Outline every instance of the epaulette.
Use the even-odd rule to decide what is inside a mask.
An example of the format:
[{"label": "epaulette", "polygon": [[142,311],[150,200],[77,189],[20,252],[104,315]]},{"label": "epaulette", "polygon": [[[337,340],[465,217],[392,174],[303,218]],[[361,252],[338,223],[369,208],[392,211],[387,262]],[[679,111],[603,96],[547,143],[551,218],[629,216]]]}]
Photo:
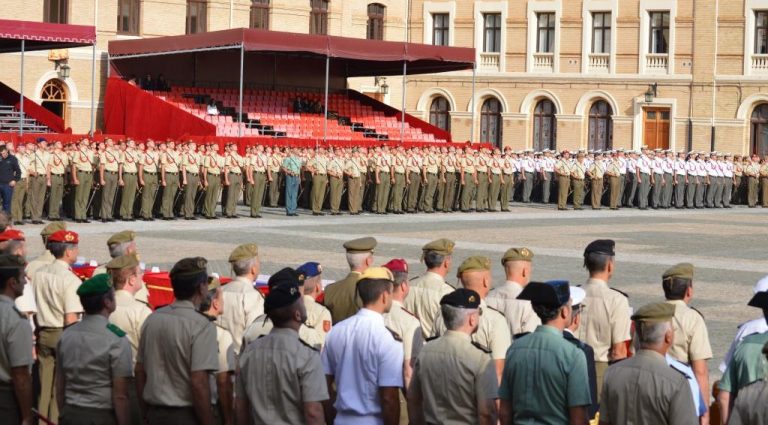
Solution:
[{"label": "epaulette", "polygon": [[487,354],[491,354],[492,351],[486,347],[479,343],[475,341],[472,341],[472,345]]},{"label": "epaulette", "polygon": [[418,275],[420,276],[416,276],[409,279],[409,283],[414,281],[415,280],[420,278],[422,276]]},{"label": "epaulette", "polygon": [[402,337],[396,332],[388,327],[385,328],[392,334],[392,335],[395,340],[395,341],[402,342]]},{"label": "epaulette", "polygon": [[669,365],[670,368],[679,373],[687,380],[692,379],[685,372],[676,368],[672,365]]},{"label": "epaulette", "polygon": [[697,309],[695,307],[689,306],[692,310],[699,314],[702,318],[703,319],[704,319],[704,315]]},{"label": "epaulette", "polygon": [[408,310],[404,307],[401,307],[401,310],[417,319],[419,318],[412,312]]},{"label": "epaulette", "polygon": [[436,336],[430,337],[425,339],[425,342],[429,342],[437,339],[441,336],[437,335]]},{"label": "epaulette", "polygon": [[496,311],[498,313],[504,317],[505,317],[504,313],[501,311],[495,308],[490,306],[491,305],[486,305],[486,307],[490,310]]},{"label": "epaulette", "polygon": [[198,310],[195,310],[196,312],[202,316],[207,320],[213,322],[211,321],[215,321],[215,318],[213,318],[205,313]]},{"label": "epaulette", "polygon": [[609,288],[617,292],[627,298],[629,298],[628,294],[622,291],[612,287]]},{"label": "epaulette", "polygon": [[523,332],[521,333],[520,333],[513,335],[513,341],[523,337],[530,334],[530,332]]},{"label": "epaulette", "polygon": [[14,304],[13,309],[22,319],[27,319],[27,316],[23,313],[22,313]]},{"label": "epaulette", "polygon": [[106,327],[110,331],[119,337],[123,338],[126,334],[124,331],[117,326],[111,323],[108,323]]},{"label": "epaulette", "polygon": [[321,351],[317,348],[309,344],[300,338],[299,337],[299,341],[305,346],[314,351],[320,352],[318,351]]}]

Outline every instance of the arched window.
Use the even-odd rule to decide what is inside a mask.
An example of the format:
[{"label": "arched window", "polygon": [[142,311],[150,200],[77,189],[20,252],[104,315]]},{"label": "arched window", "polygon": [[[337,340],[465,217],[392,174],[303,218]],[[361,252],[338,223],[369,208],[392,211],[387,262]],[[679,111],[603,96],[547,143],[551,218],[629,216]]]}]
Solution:
[{"label": "arched window", "polygon": [[187,0],[186,31],[187,34],[192,34],[206,32],[207,30],[207,0]]},{"label": "arched window", "polygon": [[40,97],[42,101],[41,105],[46,109],[63,118],[66,118],[67,91],[62,81],[58,79],[52,79],[45,83],[41,92]]},{"label": "arched window", "polygon": [[329,0],[310,0],[311,9],[310,16],[310,25],[309,32],[310,34],[325,35],[327,34]]},{"label": "arched window", "polygon": [[375,3],[373,4],[369,4],[367,8],[368,15],[367,30],[367,38],[375,40],[384,40],[384,22],[386,7],[380,4]]},{"label": "arched window", "polygon": [[588,150],[608,150],[612,149],[612,109],[608,103],[603,100],[599,100],[592,105],[589,112],[588,135]]},{"label": "arched window", "polygon": [[756,154],[762,157],[768,154],[768,104],[761,104],[755,108],[751,116],[751,132],[750,136],[751,146],[751,153]]},{"label": "arched window", "polygon": [[269,29],[269,24],[270,0],[252,0],[250,12],[250,28],[259,29]]},{"label": "arched window", "polygon": [[545,149],[550,149],[554,150],[556,147],[556,116],[555,118],[556,109],[552,101],[548,99],[543,99],[536,104],[534,111],[533,136],[533,147],[534,151],[542,151]]},{"label": "arched window", "polygon": [[430,106],[429,123],[445,131],[450,131],[449,101],[443,96],[439,96],[434,98]]},{"label": "arched window", "polygon": [[117,28],[118,33],[124,34],[139,35],[140,10],[140,0],[118,0],[118,5]]},{"label": "arched window", "polygon": [[483,103],[481,109],[480,141],[483,143],[490,143],[497,147],[501,147],[502,135],[502,120],[501,113],[502,111],[501,104],[497,98],[488,98]]}]

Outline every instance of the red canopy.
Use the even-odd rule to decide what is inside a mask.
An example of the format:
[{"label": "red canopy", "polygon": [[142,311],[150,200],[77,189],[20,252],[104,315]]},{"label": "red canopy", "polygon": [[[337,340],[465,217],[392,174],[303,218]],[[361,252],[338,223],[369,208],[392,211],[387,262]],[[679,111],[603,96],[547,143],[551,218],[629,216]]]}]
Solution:
[{"label": "red canopy", "polygon": [[96,40],[95,26],[88,26],[22,21],[0,19],[0,53],[16,52],[21,50],[21,40],[25,40],[25,51],[58,49],[90,45],[94,44]]},{"label": "red canopy", "polygon": [[109,41],[109,53],[112,60],[118,59],[230,49],[238,49],[242,46],[247,52],[260,53],[272,55],[281,54],[294,56],[327,57],[334,59],[341,59],[344,63],[346,76],[396,75],[401,74],[403,61],[408,62],[407,74],[416,74],[455,71],[473,68],[475,57],[474,49],[416,44],[412,43],[370,40],[333,36],[313,35],[252,29],[233,29],[197,34],[131,40]]}]

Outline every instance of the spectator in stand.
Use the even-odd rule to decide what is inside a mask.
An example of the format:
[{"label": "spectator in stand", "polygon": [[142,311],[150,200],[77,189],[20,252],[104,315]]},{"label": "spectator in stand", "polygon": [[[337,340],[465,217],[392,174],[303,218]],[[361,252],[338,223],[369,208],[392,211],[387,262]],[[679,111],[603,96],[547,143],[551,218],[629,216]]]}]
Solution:
[{"label": "spectator in stand", "polygon": [[170,91],[170,86],[163,74],[159,74],[156,80],[155,85],[155,90],[157,91],[161,91],[166,92]]},{"label": "spectator in stand", "polygon": [[21,170],[17,158],[10,154],[5,144],[0,144],[0,197],[2,197],[2,204],[3,210],[6,214],[10,214],[11,201],[13,194],[14,187],[21,177]]},{"label": "spectator in stand", "polygon": [[135,74],[131,74],[131,75],[127,80],[127,81],[130,85],[137,86],[138,84],[138,80]]},{"label": "spectator in stand", "polygon": [[214,99],[210,99],[209,103],[207,105],[207,115],[215,116],[219,116],[219,112],[218,108]]},{"label": "spectator in stand", "polygon": [[144,90],[155,90],[156,85],[155,82],[152,77],[149,73],[141,80],[141,88]]}]

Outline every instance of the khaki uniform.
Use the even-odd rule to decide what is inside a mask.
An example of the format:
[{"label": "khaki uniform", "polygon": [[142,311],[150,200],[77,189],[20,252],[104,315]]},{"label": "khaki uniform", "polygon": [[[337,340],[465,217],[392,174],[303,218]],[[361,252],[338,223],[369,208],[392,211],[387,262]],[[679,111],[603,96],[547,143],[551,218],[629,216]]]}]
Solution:
[{"label": "khaki uniform", "polygon": [[123,186],[120,209],[120,217],[123,219],[130,219],[133,215],[135,201],[138,184],[138,168],[141,161],[141,156],[140,152],[134,149],[129,149],[121,153],[121,161]]},{"label": "khaki uniform", "polygon": [[379,178],[379,182],[376,186],[376,199],[374,211],[380,214],[386,213],[388,203],[391,184],[391,169],[392,159],[389,154],[382,154],[376,161],[376,170],[378,170]]},{"label": "khaki uniform", "polygon": [[324,303],[326,307],[330,310],[334,325],[345,319],[355,314],[363,306],[357,294],[356,289],[356,285],[362,273],[352,271],[343,279],[333,283],[325,288]]},{"label": "khaki uniform", "polygon": [[40,220],[42,216],[45,196],[47,188],[47,171],[50,161],[50,153],[38,149],[30,154],[31,160],[29,171],[29,193],[31,218],[34,222]]},{"label": "khaki uniform", "polygon": [[447,154],[442,160],[443,178],[445,179],[444,186],[444,192],[442,195],[438,192],[438,207],[440,207],[442,202],[442,211],[447,212],[452,212],[453,210],[456,199],[456,191],[457,185],[456,178],[456,174],[458,163],[456,156],[452,154]]},{"label": "khaki uniform", "polygon": [[768,162],[761,164],[759,171],[760,181],[760,185],[762,189],[762,194],[761,198],[762,202],[762,208],[768,208]]},{"label": "khaki uniform", "polygon": [[[479,326],[477,332],[472,335],[472,341],[479,345],[483,349],[489,352],[492,360],[504,360],[506,357],[506,353],[512,342],[511,332],[503,315],[499,312],[489,307],[483,299],[480,304],[483,313],[480,317]],[[446,331],[445,324],[440,314],[436,320],[432,337],[444,335]]]},{"label": "khaki uniform", "polygon": [[116,424],[113,409],[112,385],[114,379],[133,377],[133,368],[130,343],[121,330],[108,322],[106,318],[100,315],[86,315],[82,321],[66,329],[63,333],[57,349],[58,354],[56,366],[65,380],[64,388],[65,392],[60,424],[64,425],[97,424]]},{"label": "khaki uniform", "polygon": [[700,313],[687,305],[681,300],[672,301],[668,299],[667,303],[675,305],[675,314],[673,322],[673,326],[675,331],[675,337],[673,345],[669,349],[668,354],[681,362],[689,364],[693,361],[698,360],[706,360],[711,359],[713,355],[704,318]]},{"label": "khaki uniform", "polygon": [[475,168],[475,160],[471,156],[467,155],[460,160],[461,167],[461,171],[463,174],[463,181],[461,197],[461,210],[466,212],[470,210],[475,193],[476,188],[475,177],[476,179]]},{"label": "khaki uniform", "polygon": [[513,161],[511,158],[505,157],[502,161],[502,172],[504,181],[502,185],[500,199],[502,212],[509,212],[509,205],[513,198],[515,187],[515,166]]},{"label": "khaki uniform", "polygon": [[184,200],[183,213],[186,218],[194,217],[196,204],[195,203],[197,195],[198,187],[201,183],[199,173],[201,172],[202,158],[200,154],[195,152],[185,154],[182,161],[182,169],[186,174],[186,183],[184,195]]},{"label": "khaki uniform", "polygon": [[225,160],[222,156],[216,153],[211,153],[205,157],[203,165],[206,173],[206,180],[208,185],[205,191],[205,196],[203,212],[204,216],[208,218],[216,217],[216,207],[220,196],[222,181],[222,173],[224,172]]},{"label": "khaki uniform", "polygon": [[573,203],[574,209],[581,209],[584,200],[585,188],[586,166],[584,163],[575,162],[571,168],[571,185],[573,188]]},{"label": "khaki uniform", "polygon": [[146,319],[152,312],[145,304],[135,299],[133,294],[124,290],[116,290],[115,294],[116,310],[110,315],[109,320],[125,332],[133,352],[132,359],[134,365],[138,351],[142,327]]},{"label": "khaki uniform", "polygon": [[489,172],[490,182],[488,194],[488,208],[493,211],[497,211],[496,207],[499,197],[501,189],[502,169],[502,162],[500,157],[492,157],[489,161]]},{"label": "khaki uniform", "polygon": [[759,425],[768,423],[768,380],[763,379],[750,384],[739,391],[738,397],[737,397],[728,423],[734,425]]},{"label": "khaki uniform", "polygon": [[164,218],[172,218],[175,216],[174,211],[174,203],[176,194],[179,189],[179,174],[182,161],[181,155],[174,150],[168,150],[160,156],[161,172],[163,173],[166,184],[163,189],[161,213]]},{"label": "khaki uniform", "polygon": [[311,329],[315,330],[322,339],[321,343],[324,344],[325,338],[330,331],[332,326],[332,319],[330,310],[318,302],[310,296],[304,295],[304,302],[307,312],[307,319],[304,324]]},{"label": "khaki uniform", "polygon": [[75,197],[74,220],[85,220],[87,217],[87,211],[90,194],[93,186],[93,179],[94,163],[95,159],[93,151],[89,150],[78,149],[71,158],[71,162],[75,169],[78,184],[75,190]]},{"label": "khaki uniform", "polygon": [[462,425],[478,423],[478,404],[497,398],[498,387],[495,367],[488,354],[472,344],[470,336],[464,333],[449,330],[445,335],[427,344],[415,364],[410,390],[422,394],[425,422],[431,424]]},{"label": "khaki uniform", "polygon": [[420,322],[414,314],[404,308],[401,302],[393,300],[392,307],[389,313],[384,314],[384,322],[386,327],[392,332],[396,334],[402,341],[404,352],[404,360],[416,359],[424,343],[424,340]]},{"label": "khaki uniform", "polygon": [[403,212],[403,202],[405,193],[406,181],[407,158],[403,155],[397,154],[393,156],[392,173],[393,171],[394,181],[392,185],[389,208],[392,212],[399,213]]},{"label": "khaki uniform", "polygon": [[419,198],[419,190],[421,186],[422,179],[421,172],[423,164],[420,156],[412,153],[408,158],[406,166],[406,171],[408,174],[409,181],[408,190],[408,196],[406,202],[406,211],[412,213],[416,212],[416,210]]},{"label": "khaki uniform", "polygon": [[0,414],[6,423],[13,424],[21,423],[21,413],[18,407],[12,384],[11,369],[24,366],[31,366],[34,362],[32,355],[32,347],[33,341],[32,330],[26,316],[14,307],[14,300],[4,295],[0,295]]},{"label": "khaki uniform", "polygon": [[[69,157],[63,152],[52,152],[50,156],[49,169],[50,167],[50,192],[48,206],[48,220],[60,220],[60,212],[64,192],[65,176],[70,166]],[[13,194],[16,195],[16,187]]]},{"label": "khaki uniform", "polygon": [[313,170],[311,194],[311,206],[313,213],[321,213],[325,199],[325,193],[328,182],[327,170],[328,164],[328,160],[325,156],[317,155],[314,158],[309,160],[306,167]]},{"label": "khaki uniform", "polygon": [[748,179],[747,182],[747,202],[750,207],[756,206],[758,199],[759,177],[760,166],[759,163],[754,162],[750,162],[745,168],[744,172]]},{"label": "khaki uniform", "polygon": [[[281,328],[272,330],[269,334],[250,345],[243,353],[239,362],[240,372],[237,377],[235,394],[241,399],[248,399],[250,406],[251,418],[254,423],[281,425],[301,424],[305,422],[304,403],[328,400],[327,385],[321,362],[319,353],[302,342],[294,330]],[[264,391],[266,381],[272,387],[280,391]]]},{"label": "khaki uniform", "polygon": [[248,326],[258,317],[264,313],[264,298],[260,292],[253,287],[253,283],[242,277],[237,277],[232,281],[222,287],[223,307],[223,313],[218,319],[219,324],[225,329],[229,331],[234,339],[235,343],[235,352],[240,353],[243,333]]},{"label": "khaki uniform", "polygon": [[104,184],[101,193],[101,202],[100,219],[109,219],[113,218],[114,209],[119,180],[119,174],[122,158],[122,153],[113,148],[109,148],[99,155],[99,166],[104,168]]},{"label": "khaki uniform", "polygon": [[[268,157],[263,153],[255,153],[250,159],[249,167],[250,167],[252,178],[252,186],[250,198],[250,215],[253,217],[260,215],[266,191],[267,177],[267,171]],[[273,181],[277,180],[277,175],[272,174]]]},{"label": "khaki uniform", "polygon": [[337,214],[340,212],[341,201],[344,184],[343,174],[344,168],[344,160],[339,157],[334,157],[327,162],[327,173],[329,177],[330,195],[330,207],[332,213]]},{"label": "khaki uniform", "polygon": [[477,159],[476,163],[477,177],[478,181],[476,189],[476,209],[479,211],[488,210],[488,198],[489,182],[488,178],[489,166],[489,159],[486,155],[482,154]]},{"label": "khaki uniform", "polygon": [[[611,209],[617,209],[619,205],[621,186],[620,162],[615,157],[609,164],[606,171],[606,175],[608,176],[610,192],[610,201],[609,205]],[[683,181],[678,183],[678,186],[685,187],[683,175]]]},{"label": "khaki uniform", "polygon": [[11,217],[13,221],[22,221],[25,214],[25,205],[28,205],[28,197],[30,182],[29,172],[31,161],[29,154],[22,154],[16,155],[21,172],[20,179],[15,186],[12,198]]},{"label": "khaki uniform", "polygon": [[347,176],[348,198],[348,209],[351,214],[357,214],[360,208],[364,182],[363,179],[363,172],[358,161],[354,158],[350,158],[345,161],[344,168],[344,172]]},{"label": "khaki uniform", "polygon": [[233,338],[230,332],[216,324],[217,347],[218,357],[217,355],[218,367],[216,371],[210,375],[209,380],[210,384],[211,404],[214,408],[214,417],[219,414],[219,410],[216,405],[219,404],[219,398],[218,387],[216,379],[216,375],[224,373],[234,373],[236,369],[236,353]]},{"label": "khaki uniform", "polygon": [[555,169],[558,182],[558,209],[566,209],[567,205],[567,201],[570,189],[570,184],[571,166],[565,159],[561,159],[556,162]]},{"label": "khaki uniform", "polygon": [[280,179],[282,178],[281,167],[283,159],[279,152],[275,152],[269,159],[269,169],[271,173],[272,179],[269,185],[269,206],[277,208],[280,194],[279,188],[280,186]]},{"label": "khaki uniform", "polygon": [[150,151],[148,150],[141,156],[141,173],[143,182],[143,186],[141,200],[141,209],[140,213],[142,218],[147,219],[153,218],[153,211],[159,184],[158,175],[160,164],[160,154],[155,150]]},{"label": "khaki uniform", "polygon": [[442,276],[428,271],[422,276],[416,278],[410,281],[410,291],[404,302],[404,307],[415,315],[419,319],[424,338],[430,338],[434,333],[435,322],[440,312],[440,301],[443,296],[453,291],[455,289],[445,282]]},{"label": "khaki uniform", "polygon": [[437,155],[430,153],[424,159],[423,169],[424,171],[425,180],[421,209],[426,212],[430,212],[434,211],[434,199],[437,186],[440,163],[440,159]]},{"label": "khaki uniform", "polygon": [[591,182],[591,193],[592,209],[600,209],[603,191],[603,182],[605,171],[600,161],[594,161],[590,167],[589,171]]},{"label": "khaki uniform", "polygon": [[[248,346],[259,338],[269,334],[274,328],[273,324],[265,313],[258,317],[244,330],[242,340],[241,350],[244,354],[248,350]],[[298,335],[300,340],[306,345],[317,350],[321,350],[324,343],[326,334],[319,330],[311,328],[303,324],[299,327]]]},{"label": "khaki uniform", "polygon": [[237,153],[230,153],[225,159],[225,163],[228,175],[227,176],[229,183],[227,190],[227,196],[224,205],[223,212],[225,216],[232,217],[237,215],[236,207],[240,197],[240,193],[242,192],[243,180],[242,176],[243,170],[246,165],[245,159]]},{"label": "khaki uniform", "polygon": [[526,300],[518,300],[517,298],[524,288],[516,282],[509,281],[504,284],[493,288],[488,294],[485,300],[489,306],[503,313],[510,328],[513,339],[519,335],[533,332],[541,324],[541,320],[535,313],[530,302]]}]

